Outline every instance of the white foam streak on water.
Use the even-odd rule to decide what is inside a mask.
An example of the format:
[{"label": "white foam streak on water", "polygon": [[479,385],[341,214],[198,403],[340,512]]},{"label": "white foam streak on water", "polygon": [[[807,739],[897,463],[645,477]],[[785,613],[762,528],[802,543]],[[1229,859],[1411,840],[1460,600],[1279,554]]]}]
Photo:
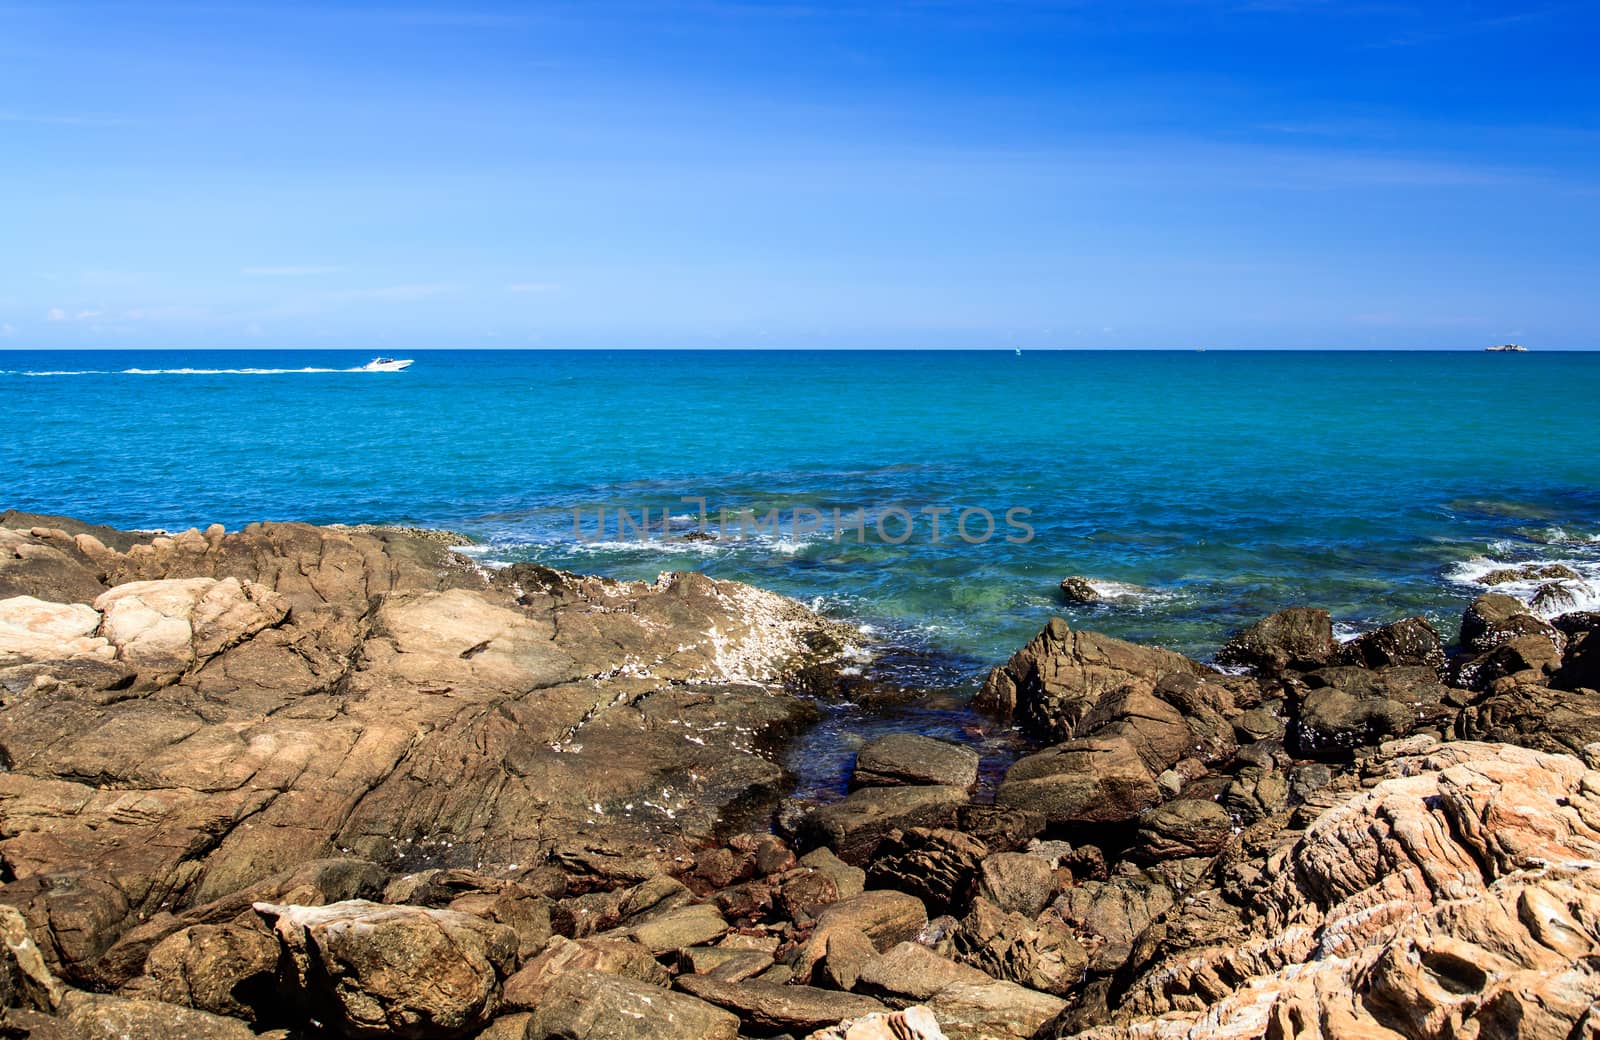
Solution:
[{"label": "white foam streak on water", "polygon": [[1336,641],[1342,644],[1351,642],[1367,630],[1360,627],[1344,621],[1334,621],[1333,626],[1333,635]]},{"label": "white foam streak on water", "polygon": [[219,368],[215,369],[197,368],[150,369],[132,368],[120,370],[0,370],[0,375],[27,377],[101,376],[116,375],[265,375],[361,373],[373,371],[363,366],[348,368],[308,367],[300,368]]},{"label": "white foam streak on water", "polygon": [[[1477,555],[1446,568],[1442,577],[1453,583],[1512,596],[1533,606],[1535,612],[1547,618],[1574,611],[1600,610],[1600,559],[1569,555],[1558,557],[1532,555],[1530,548],[1501,540],[1489,546],[1491,555]],[[1577,574],[1579,578],[1531,577],[1491,584],[1484,580],[1496,571],[1560,565]],[[1552,585],[1559,586],[1568,596],[1551,596],[1544,602],[1534,606],[1533,601],[1540,591]],[[1581,543],[1570,539],[1568,545],[1592,545],[1591,537],[1583,536]]]},{"label": "white foam streak on water", "polygon": [[1104,600],[1143,603],[1156,602],[1173,598],[1174,593],[1169,590],[1163,590],[1112,580],[1088,579],[1089,586]]}]

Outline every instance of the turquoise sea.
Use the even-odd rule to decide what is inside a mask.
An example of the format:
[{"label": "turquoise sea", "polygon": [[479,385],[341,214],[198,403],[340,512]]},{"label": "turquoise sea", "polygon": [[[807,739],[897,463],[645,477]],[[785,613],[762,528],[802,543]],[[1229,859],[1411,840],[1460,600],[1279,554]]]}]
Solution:
[{"label": "turquoise sea", "polygon": [[[1600,353],[1144,352],[426,351],[403,373],[354,372],[370,352],[0,352],[0,506],[133,527],[175,529],[217,521],[232,527],[263,518],[447,526],[480,540],[473,552],[487,563],[524,560],[636,579],[687,567],[781,591],[863,624],[887,645],[899,677],[935,690],[923,729],[968,725],[954,707],[975,676],[1030,638],[1053,612],[1080,625],[1209,657],[1229,630],[1290,603],[1328,607],[1346,631],[1422,613],[1448,632],[1488,570],[1530,560],[1564,561],[1584,578],[1567,582],[1568,609],[1600,604]],[[1067,574],[1090,577],[1110,599],[1089,607],[1062,604],[1056,585]],[[983,513],[970,513],[966,541],[952,531],[962,510],[988,510],[996,533],[984,540]],[[700,526],[698,498],[706,504],[716,541],[682,541]],[[846,522],[861,509],[865,530],[832,528],[835,508]],[[776,508],[780,526],[755,525]]]}]

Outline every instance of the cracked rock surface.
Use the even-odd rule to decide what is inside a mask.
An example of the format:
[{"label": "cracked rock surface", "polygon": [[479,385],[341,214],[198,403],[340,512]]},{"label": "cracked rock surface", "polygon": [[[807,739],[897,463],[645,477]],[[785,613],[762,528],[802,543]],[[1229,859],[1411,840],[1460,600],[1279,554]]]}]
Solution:
[{"label": "cracked rock surface", "polygon": [[432,867],[506,868],[550,861],[608,884],[660,875],[730,818],[783,793],[784,774],[762,749],[813,709],[781,685],[794,670],[834,656],[853,633],[771,593],[694,574],[667,574],[654,584],[617,582],[522,566],[490,577],[435,540],[400,532],[270,524],[160,536],[99,536],[83,526],[40,519],[27,528],[0,527],[0,819],[1,901],[21,910],[52,968],[72,983],[100,979],[105,952],[141,922],[208,904],[321,858],[358,857],[394,872]]}]

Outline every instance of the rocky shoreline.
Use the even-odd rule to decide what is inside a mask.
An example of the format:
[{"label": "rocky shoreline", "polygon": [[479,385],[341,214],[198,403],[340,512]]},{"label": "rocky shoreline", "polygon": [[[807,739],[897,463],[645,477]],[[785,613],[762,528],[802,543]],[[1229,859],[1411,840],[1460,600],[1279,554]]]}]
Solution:
[{"label": "rocky shoreline", "polygon": [[1452,648],[1422,619],[1405,619],[1340,645],[1325,611],[1291,608],[1236,635],[1217,656],[1228,670],[1052,622],[986,680],[976,704],[1035,740],[986,804],[972,799],[980,758],[972,749],[905,733],[863,747],[848,796],[826,806],[793,800],[777,754],[829,696],[861,689],[844,665],[857,633],[776,594],[687,572],[626,583],[521,565],[488,574],[423,531],[274,523],[155,536],[7,512],[0,530],[0,1033],[44,1038],[457,1037],[1137,1038],[1576,1037],[1600,1029],[1600,616],[1574,613],[1546,622],[1506,595],[1474,600]]}]

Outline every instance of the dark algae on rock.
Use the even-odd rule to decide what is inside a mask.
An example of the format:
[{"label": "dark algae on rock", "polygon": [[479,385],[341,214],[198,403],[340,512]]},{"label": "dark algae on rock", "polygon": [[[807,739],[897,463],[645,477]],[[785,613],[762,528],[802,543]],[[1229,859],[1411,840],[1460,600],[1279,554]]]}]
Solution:
[{"label": "dark algae on rock", "polygon": [[1228,670],[1052,621],[984,681],[976,704],[1034,742],[992,785],[975,749],[910,731],[866,740],[835,799],[785,800],[795,781],[781,763],[828,695],[863,696],[871,684],[845,665],[861,635],[771,592],[686,572],[630,583],[523,565],[489,574],[451,551],[451,540],[401,529],[267,524],[166,535],[113,531],[59,518],[7,514],[0,523],[0,1027],[14,1037],[548,1038],[813,1037],[823,1040],[1279,1038],[1339,1040],[1595,1036],[1600,1024],[1600,706],[1595,615],[1537,616],[1518,600],[1492,593],[1470,604],[1453,648],[1422,618],[1405,618],[1340,644],[1324,611],[1291,607],[1240,632],[1217,654]]}]

